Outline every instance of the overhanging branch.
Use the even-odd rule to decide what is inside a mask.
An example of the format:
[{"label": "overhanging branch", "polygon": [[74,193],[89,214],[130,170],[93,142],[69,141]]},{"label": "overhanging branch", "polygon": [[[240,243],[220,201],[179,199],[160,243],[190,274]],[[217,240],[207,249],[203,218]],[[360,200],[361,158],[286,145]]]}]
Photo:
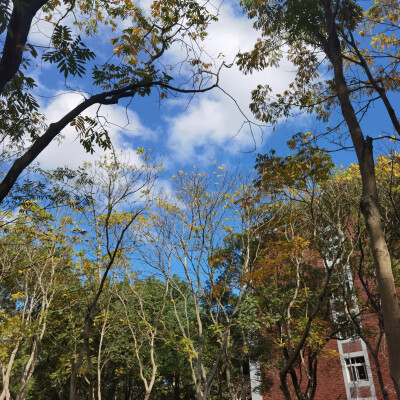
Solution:
[{"label": "overhanging branch", "polygon": [[105,105],[116,104],[122,98],[134,97],[138,90],[147,87],[158,87],[180,93],[199,93],[208,91],[218,87],[218,74],[215,74],[217,80],[214,84],[204,88],[185,89],[173,86],[160,81],[149,81],[143,80],[140,82],[117,89],[97,94],[92,96],[85,100],[69,112],[57,122],[50,124],[48,128],[43,135],[38,138],[32,145],[22,156],[15,160],[4,179],[0,184],[0,203],[4,200],[21,174],[38,156],[64,128],[83,112],[91,106],[95,104]]}]

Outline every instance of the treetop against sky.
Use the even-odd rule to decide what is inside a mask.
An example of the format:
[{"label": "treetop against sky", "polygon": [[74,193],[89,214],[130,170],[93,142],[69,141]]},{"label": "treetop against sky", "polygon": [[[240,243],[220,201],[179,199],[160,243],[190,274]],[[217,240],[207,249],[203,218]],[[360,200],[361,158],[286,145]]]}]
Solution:
[{"label": "treetop against sky", "polygon": [[[242,127],[244,118],[234,101],[218,89],[209,93],[194,97],[181,95],[179,97],[160,100],[156,93],[149,98],[137,99],[128,107],[124,104],[102,107],[101,114],[109,121],[108,128],[113,144],[118,149],[135,150],[138,145],[153,149],[154,154],[161,156],[166,167],[170,167],[174,170],[182,166],[209,162],[211,157],[217,159],[219,163],[226,163],[254,149],[255,145],[253,138],[246,127]],[[205,59],[214,59],[216,65],[220,65],[224,60],[230,64],[239,50],[249,50],[253,45],[257,36],[246,16],[241,12],[239,5],[232,1],[223,4],[209,5],[210,12],[218,13],[219,21],[209,25],[208,35],[203,42]],[[82,100],[82,96],[66,88],[64,78],[58,72],[54,66],[43,68],[32,65],[32,74],[40,85],[35,92],[40,94],[44,112],[50,121],[59,119],[70,109]],[[55,141],[38,159],[43,166],[54,167],[64,163],[79,165],[83,159],[90,159],[76,139],[76,131],[72,126],[62,130],[65,138],[61,147]],[[244,77],[235,65],[221,72],[221,87],[229,93],[238,103],[243,112],[250,118],[248,107],[250,100],[250,91],[258,82],[263,74]],[[106,60],[114,50],[108,40],[116,35],[108,27],[101,27],[99,34],[85,44],[97,53],[98,58]],[[51,24],[42,21],[33,27],[30,37],[32,42],[45,46],[49,44],[52,28]],[[180,62],[186,57],[185,50],[177,44],[166,52],[161,62],[167,65],[173,65]],[[278,90],[283,90],[291,78],[289,68],[287,65],[273,75]],[[91,92],[91,78],[75,78],[75,88]],[[254,140],[260,146],[261,130],[254,126]],[[98,109],[94,106],[86,113],[94,117]],[[182,79],[188,79],[190,71],[181,70]],[[264,131],[264,136],[268,136],[268,131]]]},{"label": "treetop against sky", "polygon": [[[247,125],[245,117],[255,121],[248,106],[251,101],[251,92],[259,84],[269,84],[275,93],[282,93],[294,78],[294,68],[289,61],[281,60],[279,67],[244,75],[234,63],[236,53],[251,50],[259,35],[237,2],[232,0],[221,3],[217,1],[207,3],[208,12],[218,16],[218,21],[211,21],[207,29],[208,34],[200,44],[202,61],[213,63],[214,70],[224,62],[232,67],[220,69],[219,88],[193,96],[182,94],[161,99],[156,90],[148,97],[123,100],[116,104],[99,107],[95,104],[82,114],[92,117],[101,116],[100,120],[106,127],[114,147],[128,152],[136,159],[135,151],[137,147],[151,148],[154,157],[162,160],[167,172],[173,174],[176,170],[191,168],[193,164],[203,166],[215,159],[219,165],[242,164],[244,168],[252,168],[257,152],[265,153],[272,148],[284,154],[288,152],[285,142],[298,131],[317,133],[326,131],[326,124],[320,123],[311,115],[300,113],[286,120],[282,119],[274,126]],[[100,89],[92,86],[91,69],[94,61],[88,60],[86,75],[64,78],[53,64],[43,62],[39,55],[28,68],[28,75],[34,78],[38,86],[33,91],[40,105],[40,111],[45,115],[48,124],[57,121],[82,100],[84,95],[97,93]],[[61,141],[54,140],[37,159],[44,168],[53,168],[66,164],[74,167],[99,157],[103,150],[95,147],[95,154],[86,153],[79,141],[75,127],[68,125],[62,132],[63,137]],[[99,25],[97,34],[90,37],[81,36],[85,45],[96,54],[96,63],[106,62],[115,51],[110,41],[131,25],[128,20],[117,19],[116,31],[112,31],[110,26]],[[44,12],[40,12],[34,21],[27,43],[45,47],[51,45],[51,36],[54,29],[53,22],[46,21]],[[364,118],[365,133],[373,137],[392,130],[380,105],[376,104]],[[160,65],[175,67],[187,57],[185,48],[179,43],[175,43],[160,57]],[[355,162],[353,153],[341,151],[333,154],[335,164]],[[183,82],[191,78],[191,71],[183,63],[172,75]],[[71,28],[73,34],[80,34],[79,28],[73,23],[73,15],[69,14],[59,23]],[[65,4],[58,4],[54,11],[54,21],[66,13]],[[151,2],[144,0],[136,4],[148,13]],[[329,124],[334,126],[342,117],[333,115]],[[361,2],[363,6],[367,7],[370,2]],[[326,146],[334,147],[327,142]]]}]

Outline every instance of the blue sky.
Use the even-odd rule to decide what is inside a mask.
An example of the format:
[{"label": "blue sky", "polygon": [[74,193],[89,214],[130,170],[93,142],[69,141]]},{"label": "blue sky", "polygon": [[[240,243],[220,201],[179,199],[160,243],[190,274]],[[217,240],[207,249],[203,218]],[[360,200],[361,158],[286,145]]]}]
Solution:
[{"label": "blue sky", "polygon": [[[272,127],[253,128],[253,136],[246,127],[242,127],[244,120],[242,112],[251,120],[252,116],[248,108],[251,90],[259,83],[271,85],[276,93],[282,92],[292,80],[294,75],[292,66],[283,60],[280,67],[245,76],[235,67],[222,70],[220,86],[235,99],[238,105],[219,89],[192,97],[180,96],[174,99],[165,99],[160,103],[156,93],[147,98],[135,98],[127,109],[124,104],[102,107],[101,114],[108,122],[109,132],[116,149],[131,153],[132,158],[136,160],[135,151],[137,147],[151,148],[155,159],[163,161],[166,171],[166,178],[179,170],[189,170],[194,165],[206,169],[214,160],[218,165],[241,165],[244,170],[252,168],[257,154],[266,152],[273,148],[283,155],[287,153],[286,142],[294,133],[307,131],[318,132],[325,128],[313,116],[299,115],[277,124],[273,133]],[[226,0],[219,8],[219,20],[210,26],[209,35],[203,43],[205,51],[214,58],[222,51],[226,62],[231,62],[237,52],[251,49],[258,35],[245,15],[241,13],[236,1]],[[57,120],[80,101],[80,95],[71,92],[64,86],[64,81],[54,68],[40,64],[40,68],[33,68],[32,73],[40,84],[36,94],[41,95],[40,100],[49,123]],[[93,155],[89,155],[81,148],[73,128],[69,127],[63,133],[64,138],[59,142],[52,143],[40,156],[38,160],[45,168],[53,168],[67,164],[74,167],[100,156],[103,152],[99,150]],[[381,106],[376,105],[363,124],[366,134],[374,135],[383,129],[390,130],[385,113]],[[48,44],[52,27],[43,22],[34,27],[30,37],[31,42],[43,45]],[[106,29],[102,34],[101,41],[97,38],[90,43],[102,57],[106,57],[111,48],[108,44]],[[332,153],[334,163],[347,165],[356,160],[352,151]],[[181,48],[172,48],[166,56],[165,62],[172,63],[182,59]],[[90,91],[90,78],[72,82],[78,87]],[[94,106],[87,114],[92,115],[97,111]],[[145,0],[141,4],[147,6]]]}]

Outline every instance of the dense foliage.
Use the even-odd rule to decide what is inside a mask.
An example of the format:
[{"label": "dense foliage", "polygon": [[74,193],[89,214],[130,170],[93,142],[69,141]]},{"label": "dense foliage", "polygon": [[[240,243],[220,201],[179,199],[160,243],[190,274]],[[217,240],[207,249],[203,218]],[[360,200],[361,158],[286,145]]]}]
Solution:
[{"label": "dense foliage", "polygon": [[[250,398],[249,366],[257,359],[264,365],[263,390],[267,390],[275,371],[288,372],[299,398],[314,398],[317,378],[310,372],[306,390],[295,380],[304,359],[311,370],[321,356],[338,357],[324,347],[331,337],[361,335],[373,348],[376,331],[363,332],[359,323],[365,314],[381,315],[365,228],[355,200],[360,189],[360,180],[357,166],[308,177],[302,187],[290,188],[278,182],[274,188],[253,188],[239,177],[217,168],[214,172],[180,172],[172,178],[176,190],[173,198],[152,190],[155,166],[132,167],[125,163],[104,161],[77,171],[43,173],[42,184],[55,193],[60,182],[75,195],[70,199],[63,190],[58,198],[26,201],[15,211],[3,210],[1,241],[1,364],[3,372],[2,391],[4,398],[35,399],[59,398],[104,399],[194,399]],[[379,158],[378,167],[382,189],[391,184],[382,204],[389,243],[396,255],[398,250],[397,211],[399,169],[398,155]],[[274,160],[271,155],[269,171],[292,171],[292,158]],[[350,309],[355,297],[358,305],[357,313],[344,314],[340,320],[332,318],[332,309]],[[346,278],[349,267],[354,277],[365,284],[346,292]],[[317,162],[321,156],[329,163],[326,153],[314,148],[307,162]],[[307,140],[300,146],[311,146]]]}]

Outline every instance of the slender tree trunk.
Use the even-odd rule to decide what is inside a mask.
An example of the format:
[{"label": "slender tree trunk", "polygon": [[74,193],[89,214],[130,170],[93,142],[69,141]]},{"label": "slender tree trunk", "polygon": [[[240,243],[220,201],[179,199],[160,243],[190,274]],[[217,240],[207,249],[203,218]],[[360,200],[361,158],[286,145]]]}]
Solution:
[{"label": "slender tree trunk", "polygon": [[[87,350],[87,343],[85,343],[89,340],[90,334],[91,325],[92,317],[90,311],[85,315],[84,328],[84,340],[81,345],[79,353],[77,358],[73,361],[71,369],[71,374],[70,383],[69,390],[70,388],[69,397],[70,400],[77,400],[77,379],[80,368],[82,364],[83,359]],[[90,358],[90,353],[86,355]]]},{"label": "slender tree trunk", "polygon": [[219,371],[218,376],[218,388],[219,396],[219,400],[223,400],[223,388],[222,375],[222,371]]},{"label": "slender tree trunk", "polygon": [[400,399],[400,310],[392,270],[391,261],[381,221],[381,216],[378,205],[378,193],[376,181],[372,139],[368,137],[364,137],[351,102],[347,85],[343,72],[342,54],[340,42],[336,31],[335,18],[332,13],[330,0],[323,0],[328,26],[328,39],[321,39],[321,44],[333,67],[337,94],[343,116],[347,124],[358,160],[362,182],[362,196],[360,205],[365,221],[370,240],[371,249],[374,261],[379,292],[381,297],[383,319],[389,358],[390,371],[398,398]]},{"label": "slender tree trunk", "polygon": [[7,366],[2,366],[2,391],[0,395],[0,400],[9,400],[11,399],[10,388],[10,380],[12,368],[13,365],[16,357],[16,355],[20,345],[19,341],[16,346],[14,348],[10,356],[9,362],[8,362]]},{"label": "slender tree trunk", "polygon": [[[102,371],[101,365],[102,347],[105,334],[106,326],[107,321],[104,321],[102,327],[99,345],[98,351],[97,362],[97,398],[98,400],[102,400],[101,387],[101,369]],[[108,307],[107,309],[107,314],[108,312]]]},{"label": "slender tree trunk", "polygon": [[316,392],[317,384],[318,362],[318,358],[316,358],[314,363],[313,380],[314,378],[313,386],[310,397],[311,400],[314,399]]},{"label": "slender tree trunk", "polygon": [[[233,371],[230,355],[230,351],[228,343],[225,349],[226,369],[226,376],[227,386],[229,394],[229,398],[232,400],[236,400],[237,398],[232,380],[232,369]],[[229,343],[229,338],[228,341]]]},{"label": "slender tree trunk", "polygon": [[198,351],[197,362],[198,362],[196,374],[196,380],[195,384],[196,392],[196,399],[199,400],[203,400],[207,397],[205,392],[203,397],[202,384],[202,359],[203,343],[203,339],[202,332],[199,332],[198,343]]},{"label": "slender tree trunk", "polygon": [[317,374],[318,356],[315,352],[314,354],[309,354],[308,357],[309,362],[308,369],[308,382],[307,389],[305,395],[305,399],[312,400],[314,399],[317,385]]},{"label": "slender tree trunk", "polygon": [[294,389],[298,400],[303,400],[304,398],[304,396],[302,394],[300,385],[296,372],[292,366],[289,370],[289,374],[290,374]]},{"label": "slender tree trunk", "polygon": [[175,372],[174,379],[174,400],[180,400],[180,377],[178,372]]},{"label": "slender tree trunk", "polygon": [[[15,400],[24,400],[26,395],[25,391],[28,384],[33,374],[36,362],[38,357],[40,344],[42,338],[35,335],[33,341],[31,352],[29,359],[25,367],[25,370],[21,378],[20,383],[20,387],[17,395]],[[44,329],[43,332],[44,334]]]},{"label": "slender tree trunk", "polygon": [[371,354],[374,360],[378,381],[382,395],[384,400],[389,400],[388,394],[384,384],[383,377],[382,373],[378,356],[378,354],[374,352],[371,352]]},{"label": "slender tree trunk", "polygon": [[279,375],[280,377],[280,388],[284,396],[285,400],[292,400],[292,398],[289,387],[287,381],[287,372],[283,372],[281,370]]},{"label": "slender tree trunk", "polygon": [[32,344],[31,353],[27,363],[26,363],[24,371],[20,380],[20,387],[17,395],[15,400],[24,400],[26,395],[26,389],[34,372],[41,348],[41,344],[45,333],[47,328],[47,311],[49,307],[51,300],[42,299],[44,304],[42,309],[44,314],[43,315],[39,322],[42,326],[40,333],[38,335],[34,335]]},{"label": "slender tree trunk", "polygon": [[77,397],[77,378],[79,371],[84,355],[84,353],[85,349],[83,343],[81,346],[80,353],[79,353],[77,358],[72,362],[71,371],[71,375],[69,389],[69,399],[71,400],[75,400]]}]

